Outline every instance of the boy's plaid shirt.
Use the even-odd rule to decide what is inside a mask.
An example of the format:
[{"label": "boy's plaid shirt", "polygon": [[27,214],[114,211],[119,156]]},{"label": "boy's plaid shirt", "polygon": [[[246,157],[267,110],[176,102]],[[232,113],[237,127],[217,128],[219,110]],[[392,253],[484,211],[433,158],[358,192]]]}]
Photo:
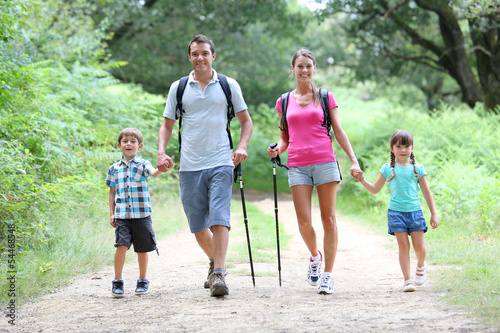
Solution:
[{"label": "boy's plaid shirt", "polygon": [[121,161],[114,163],[109,169],[105,185],[115,188],[115,218],[120,219],[128,219],[143,218],[151,215],[152,211],[150,198],[148,188],[148,178],[153,167],[150,162],[139,157],[135,156],[127,165],[122,157]]}]

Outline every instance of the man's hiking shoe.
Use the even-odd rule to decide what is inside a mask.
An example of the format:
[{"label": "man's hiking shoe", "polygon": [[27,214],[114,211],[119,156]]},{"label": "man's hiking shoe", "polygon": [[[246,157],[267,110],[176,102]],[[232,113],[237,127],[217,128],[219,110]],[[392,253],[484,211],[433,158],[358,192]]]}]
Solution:
[{"label": "man's hiking shoe", "polygon": [[426,267],[425,262],[423,267],[416,267],[415,282],[416,285],[419,286],[423,285],[426,280]]},{"label": "man's hiking shoe", "polygon": [[210,276],[214,271],[214,261],[212,260],[210,260],[209,264],[209,268],[207,278],[205,282],[204,283],[204,288],[210,288],[210,285],[209,280]]},{"label": "man's hiking shoe", "polygon": [[[214,271],[214,261],[212,260],[210,260],[209,264],[209,268],[207,278],[204,282],[204,288],[208,289],[210,286],[209,280],[210,276]],[[227,276],[227,270],[225,266],[224,269],[224,277]]]},{"label": "man's hiking shoe", "polygon": [[149,285],[149,280],[145,279],[138,279],[136,288],[135,293],[137,295],[147,294],[148,293]]},{"label": "man's hiking shoe", "polygon": [[216,271],[210,275],[209,282],[210,289],[211,293],[211,296],[221,296],[228,295],[228,288],[225,282],[224,275],[220,272]]},{"label": "man's hiking shoe", "polygon": [[124,281],[120,279],[117,279],[112,281],[112,295],[117,298],[125,297],[124,296]]},{"label": "man's hiking shoe", "polygon": [[320,261],[318,262],[313,262],[313,258],[311,256],[310,259],[307,275],[307,279],[310,285],[315,286],[319,285],[320,283],[322,260],[322,255],[320,251],[318,251],[320,255]]},{"label": "man's hiking shoe", "polygon": [[411,279],[404,281],[403,291],[406,292],[412,292],[416,291],[416,286],[414,282],[415,281]]},{"label": "man's hiking shoe", "polygon": [[332,277],[330,276],[322,276],[319,288],[318,289],[318,293],[321,294],[333,294],[334,292],[334,282]]}]

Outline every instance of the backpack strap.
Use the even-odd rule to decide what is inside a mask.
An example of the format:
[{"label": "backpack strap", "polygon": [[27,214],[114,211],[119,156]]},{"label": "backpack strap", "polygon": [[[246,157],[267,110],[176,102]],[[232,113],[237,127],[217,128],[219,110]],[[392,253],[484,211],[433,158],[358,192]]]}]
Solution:
[{"label": "backpack strap", "polygon": [[227,121],[226,130],[228,135],[231,151],[233,148],[233,144],[231,135],[230,130],[230,121],[235,117],[235,113],[234,108],[232,101],[232,96],[230,88],[226,76],[222,74],[218,74],[218,77],[220,85],[226,97],[227,102],[228,106],[227,117]]},{"label": "backpack strap", "polygon": [[184,76],[179,80],[179,84],[177,90],[176,97],[177,103],[175,113],[175,119],[180,121],[179,122],[178,140],[179,144],[179,154],[181,150],[181,136],[182,118],[182,114],[185,112],[182,105],[182,97],[188,81],[189,76]]},{"label": "backpack strap", "polygon": [[323,89],[320,89],[320,100],[324,113],[324,118],[322,126],[326,128],[329,137],[332,137],[331,132],[331,120],[329,112],[328,91]]},{"label": "backpack strap", "polygon": [[286,117],[287,108],[289,95],[290,95],[290,92],[288,92],[281,95],[281,103],[282,115],[280,123],[280,130],[285,132],[288,133],[288,129]]}]

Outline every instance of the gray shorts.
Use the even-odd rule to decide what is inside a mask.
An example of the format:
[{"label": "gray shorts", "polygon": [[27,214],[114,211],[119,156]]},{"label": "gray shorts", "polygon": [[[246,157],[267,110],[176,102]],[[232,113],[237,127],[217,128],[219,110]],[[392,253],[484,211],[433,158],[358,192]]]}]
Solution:
[{"label": "gray shorts", "polygon": [[116,227],[115,232],[116,240],[115,247],[122,246],[126,246],[128,249],[133,243],[135,253],[145,253],[157,250],[155,235],[152,226],[151,216],[143,218],[131,219],[116,219]]},{"label": "gray shorts", "polygon": [[186,216],[192,233],[198,233],[215,225],[222,225],[230,228],[230,211],[233,177],[233,167],[229,166],[221,166],[213,168],[197,171],[184,171],[179,173],[179,181],[181,193],[181,199]]},{"label": "gray shorts", "polygon": [[340,170],[337,162],[328,162],[319,164],[309,165],[298,167],[291,167],[288,172],[289,186],[291,187],[297,185],[306,185],[317,186],[331,182],[336,181],[340,184],[341,178]]}]

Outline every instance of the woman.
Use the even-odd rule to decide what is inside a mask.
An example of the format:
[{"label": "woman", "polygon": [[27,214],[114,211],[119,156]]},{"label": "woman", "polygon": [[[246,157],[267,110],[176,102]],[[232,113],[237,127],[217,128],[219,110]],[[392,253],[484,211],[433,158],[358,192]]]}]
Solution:
[{"label": "woman", "polygon": [[[329,129],[323,125],[325,117],[320,101],[320,92],[312,80],[316,70],[315,56],[308,50],[303,47],[294,54],[291,65],[292,75],[297,81],[296,88],[289,94],[286,112],[286,121],[282,121],[280,141],[274,149],[268,148],[267,152],[269,157],[275,157],[288,149],[289,184],[292,194],[300,232],[303,239],[311,254],[307,276],[308,282],[314,286],[318,286],[318,294],[334,294],[334,282],[332,276],[332,272],[337,251],[338,235],[335,213],[336,195],[337,186],[341,179],[340,172],[332,145],[332,138],[329,134]],[[351,176],[362,178],[362,173],[348,138],[341,125],[338,113],[338,106],[333,95],[328,93],[329,114],[334,133],[336,139],[351,161],[352,165],[350,169]],[[321,270],[323,255],[318,249],[315,230],[312,225],[311,212],[311,199],[314,186],[318,196],[324,233],[324,256],[325,266],[323,274]],[[275,104],[281,120],[283,115],[280,97]]]}]

